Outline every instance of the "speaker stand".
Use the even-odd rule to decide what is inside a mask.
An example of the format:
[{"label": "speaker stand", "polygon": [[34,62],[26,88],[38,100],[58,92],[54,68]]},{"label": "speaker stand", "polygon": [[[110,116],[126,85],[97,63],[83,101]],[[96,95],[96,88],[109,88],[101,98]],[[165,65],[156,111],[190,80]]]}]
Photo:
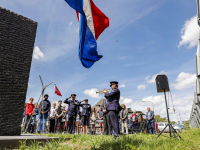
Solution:
[{"label": "speaker stand", "polygon": [[[172,138],[172,137],[177,139],[177,137],[178,137],[183,140],[181,137],[176,131],[171,124],[169,118],[168,108],[166,96],[165,90],[164,88],[164,92],[166,107],[167,115],[168,123],[164,129],[160,132],[156,139],[160,138],[159,137],[164,131],[168,126],[169,128],[170,138]],[[173,132],[173,137],[172,135]]]}]

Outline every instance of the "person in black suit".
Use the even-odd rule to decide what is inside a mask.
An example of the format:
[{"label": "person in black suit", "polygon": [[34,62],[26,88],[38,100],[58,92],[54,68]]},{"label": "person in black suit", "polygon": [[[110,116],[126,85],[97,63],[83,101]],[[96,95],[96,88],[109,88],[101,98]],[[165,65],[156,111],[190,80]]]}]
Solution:
[{"label": "person in black suit", "polygon": [[[72,95],[63,102],[69,105],[67,112],[68,116],[68,127],[69,125],[68,129],[70,134],[74,134],[75,132],[75,126],[77,113],[79,113],[79,101],[74,99],[76,99],[76,94],[70,94]],[[71,98],[72,98],[72,100],[68,100]]]}]

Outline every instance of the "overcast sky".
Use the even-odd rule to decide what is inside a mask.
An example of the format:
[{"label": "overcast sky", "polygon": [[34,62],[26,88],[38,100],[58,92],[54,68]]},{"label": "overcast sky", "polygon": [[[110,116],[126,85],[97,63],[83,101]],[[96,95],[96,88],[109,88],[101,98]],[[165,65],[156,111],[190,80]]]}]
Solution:
[{"label": "overcast sky", "polygon": [[[78,33],[79,27],[75,11],[63,0],[1,0],[0,6],[10,10],[38,22],[37,34],[34,49],[26,101],[32,96],[37,102],[41,91],[41,84],[38,76],[41,75],[45,85],[51,82],[57,85],[63,96],[61,97],[55,95],[54,101],[64,100],[73,93],[77,94],[77,100],[89,99],[89,103],[93,105],[104,96],[102,95],[96,95],[95,91],[109,88],[109,82],[115,80],[119,82],[121,93],[121,98],[120,102],[125,104],[133,109],[145,112],[148,105],[153,109],[152,104],[148,102],[142,102],[142,100],[150,101],[154,103],[155,114],[159,114],[165,117],[166,113],[164,98],[163,93],[156,93],[155,76],[160,73],[165,73],[168,77],[176,113],[174,114],[170,111],[170,116],[171,120],[179,121],[179,111],[183,120],[188,120],[192,106],[195,88],[196,75],[195,56],[197,49],[198,38],[199,29],[197,25],[196,12],[196,0],[189,0],[113,0],[94,0],[94,3],[110,18],[110,25],[100,36],[97,42],[99,55],[103,55],[102,59],[94,64],[91,69],[87,69],[82,66],[79,60],[78,55],[79,37]],[[54,86],[53,84],[46,89],[45,93],[50,95],[49,100],[52,101]],[[170,110],[174,110],[173,109],[170,100]]]}]

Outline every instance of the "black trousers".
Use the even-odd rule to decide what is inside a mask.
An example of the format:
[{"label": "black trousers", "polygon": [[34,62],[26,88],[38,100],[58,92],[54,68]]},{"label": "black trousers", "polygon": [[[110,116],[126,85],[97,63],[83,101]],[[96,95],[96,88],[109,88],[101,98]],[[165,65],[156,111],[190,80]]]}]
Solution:
[{"label": "black trousers", "polygon": [[30,131],[28,132],[33,133],[34,131],[34,127],[31,123],[30,126]]},{"label": "black trousers", "polygon": [[111,120],[110,122],[110,117],[109,113],[105,113],[107,114],[104,114],[103,118],[104,130],[104,134],[107,135],[111,135],[112,134],[111,130],[112,132]]},{"label": "black trousers", "polygon": [[55,126],[55,119],[50,119],[49,122],[50,120],[49,133],[54,133],[56,131]]},{"label": "black trousers", "polygon": [[114,133],[113,133],[115,137],[118,137],[119,131],[119,127],[118,114],[119,112],[114,110],[110,110],[109,113],[112,127],[114,131]]},{"label": "black trousers", "polygon": [[59,131],[61,134],[64,130],[64,122],[62,122],[62,118],[57,118],[56,123],[56,128],[57,130],[59,126]]},{"label": "black trousers", "polygon": [[76,119],[76,115],[68,115],[68,133],[73,134],[75,133],[75,127]]}]

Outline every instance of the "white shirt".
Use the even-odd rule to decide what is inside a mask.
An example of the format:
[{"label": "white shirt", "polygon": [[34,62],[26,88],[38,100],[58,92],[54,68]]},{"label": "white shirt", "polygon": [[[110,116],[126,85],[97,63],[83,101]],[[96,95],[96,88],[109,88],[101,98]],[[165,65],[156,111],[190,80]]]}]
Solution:
[{"label": "white shirt", "polygon": [[148,113],[148,119],[150,119],[150,110]]},{"label": "white shirt", "polygon": [[55,116],[55,108],[53,106],[50,111],[50,117],[51,117]]}]

